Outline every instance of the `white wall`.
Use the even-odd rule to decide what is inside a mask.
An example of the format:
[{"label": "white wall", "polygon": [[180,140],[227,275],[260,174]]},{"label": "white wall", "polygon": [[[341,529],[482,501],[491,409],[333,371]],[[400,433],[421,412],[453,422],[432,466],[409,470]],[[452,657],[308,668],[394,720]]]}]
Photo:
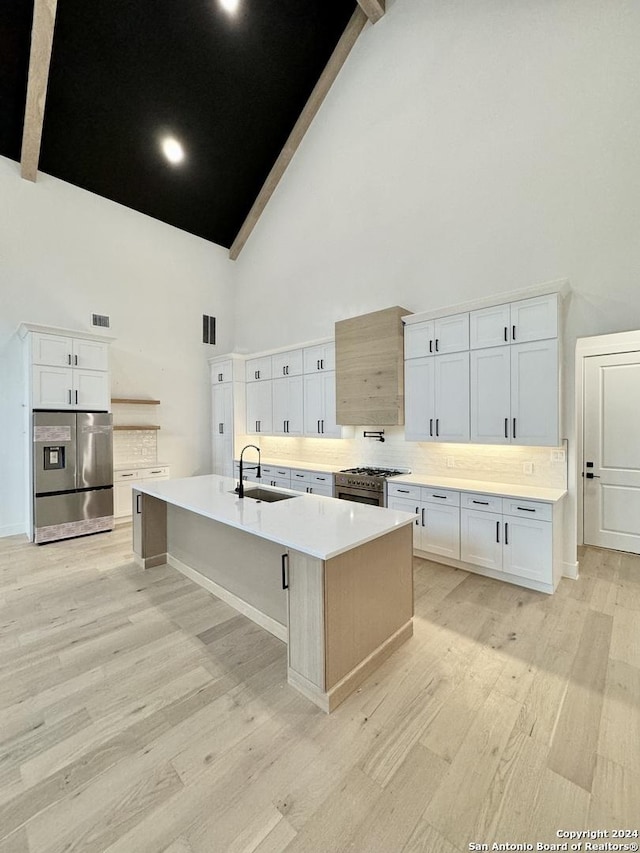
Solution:
[{"label": "white wall", "polygon": [[[90,312],[109,314],[116,339],[112,346],[112,390],[115,396],[149,396],[163,401],[154,416],[162,426],[159,438],[159,455],[172,466],[172,476],[186,476],[210,471],[210,437],[207,358],[227,351],[234,346],[232,268],[225,249],[41,173],[35,185],[20,179],[16,163],[0,157],[0,351],[22,320],[80,330],[90,329]],[[0,481],[0,527],[16,524],[15,496],[8,495],[4,476]],[[201,344],[201,314],[214,314],[218,321],[218,346],[212,347]],[[0,442],[7,429],[6,422],[0,422]]]},{"label": "white wall", "polygon": [[[640,3],[630,0],[389,0],[387,13],[380,23],[365,30],[238,261],[237,348],[251,351],[332,334],[334,320],[397,304],[418,312],[566,277],[573,288],[565,328],[565,433],[569,439],[570,473],[575,469],[573,425],[573,354],[576,337],[640,328],[640,88]],[[566,559],[575,553],[575,479],[573,475]]]}]

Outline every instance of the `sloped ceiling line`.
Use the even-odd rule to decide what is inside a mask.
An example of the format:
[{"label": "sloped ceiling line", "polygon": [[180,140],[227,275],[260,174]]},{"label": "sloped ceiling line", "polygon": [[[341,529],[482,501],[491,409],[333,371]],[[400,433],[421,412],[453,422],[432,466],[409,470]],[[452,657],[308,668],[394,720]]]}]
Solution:
[{"label": "sloped ceiling line", "polygon": [[367,16],[359,4],[355,10],[343,34],[310,96],[286,142],[230,248],[229,254],[230,260],[236,260],[242,250],[299,146],[361,32],[368,20]]},{"label": "sloped ceiling line", "polygon": [[50,63],[57,4],[57,0],[35,0],[29,66],[29,71],[21,156],[21,176],[28,180],[36,182],[40,152]]}]

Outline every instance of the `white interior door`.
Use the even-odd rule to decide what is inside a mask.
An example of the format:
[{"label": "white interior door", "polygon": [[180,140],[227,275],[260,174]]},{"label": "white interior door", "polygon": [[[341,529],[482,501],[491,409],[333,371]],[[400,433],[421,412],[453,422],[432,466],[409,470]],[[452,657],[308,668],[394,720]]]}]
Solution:
[{"label": "white interior door", "polygon": [[584,414],[584,543],[613,549],[640,553],[640,442],[638,428],[640,421],[640,352],[587,357],[585,361]]}]

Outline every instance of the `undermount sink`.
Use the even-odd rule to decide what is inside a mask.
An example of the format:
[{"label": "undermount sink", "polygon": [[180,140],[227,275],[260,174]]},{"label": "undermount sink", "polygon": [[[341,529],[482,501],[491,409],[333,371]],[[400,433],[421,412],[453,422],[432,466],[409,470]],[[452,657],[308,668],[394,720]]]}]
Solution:
[{"label": "undermount sink", "polygon": [[260,488],[245,488],[244,493],[244,498],[250,498],[254,500],[269,503],[298,497],[298,495]]}]

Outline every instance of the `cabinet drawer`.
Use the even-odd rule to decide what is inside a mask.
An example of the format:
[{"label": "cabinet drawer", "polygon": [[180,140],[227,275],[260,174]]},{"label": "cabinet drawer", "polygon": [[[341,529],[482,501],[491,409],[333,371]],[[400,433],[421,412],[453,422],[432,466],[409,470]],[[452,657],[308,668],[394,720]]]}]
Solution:
[{"label": "cabinet drawer", "polygon": [[396,497],[403,499],[421,501],[421,488],[419,485],[415,485],[387,482],[387,493],[389,498]]},{"label": "cabinet drawer", "polygon": [[114,471],[113,477],[114,483],[122,482],[133,481],[141,479],[141,474],[140,470],[120,470],[118,471]]},{"label": "cabinet drawer", "polygon": [[291,469],[290,474],[292,484],[297,483],[311,483],[312,472],[296,469]]},{"label": "cabinet drawer", "polygon": [[169,467],[153,467],[151,468],[141,469],[140,474],[141,478],[146,479],[164,479],[168,478],[169,474]]},{"label": "cabinet drawer", "polygon": [[[263,478],[267,479],[282,478],[291,479],[291,469],[282,466],[262,465],[261,470]],[[256,464],[255,462],[251,462],[250,465]]]},{"label": "cabinet drawer", "polygon": [[505,515],[513,516],[526,517],[536,520],[545,521],[551,521],[553,509],[551,504],[529,501],[525,501],[512,498],[502,498],[502,510]]},{"label": "cabinet drawer", "polygon": [[334,481],[333,475],[329,473],[317,472],[308,472],[310,475],[310,482],[317,485],[319,487],[325,487],[332,490]]},{"label": "cabinet drawer", "polygon": [[495,512],[502,513],[502,498],[496,496],[473,493],[461,493],[461,507],[481,511]]},{"label": "cabinet drawer", "polygon": [[455,491],[422,487],[421,490],[421,500],[424,502],[442,504],[440,505],[460,506],[460,493]]}]

